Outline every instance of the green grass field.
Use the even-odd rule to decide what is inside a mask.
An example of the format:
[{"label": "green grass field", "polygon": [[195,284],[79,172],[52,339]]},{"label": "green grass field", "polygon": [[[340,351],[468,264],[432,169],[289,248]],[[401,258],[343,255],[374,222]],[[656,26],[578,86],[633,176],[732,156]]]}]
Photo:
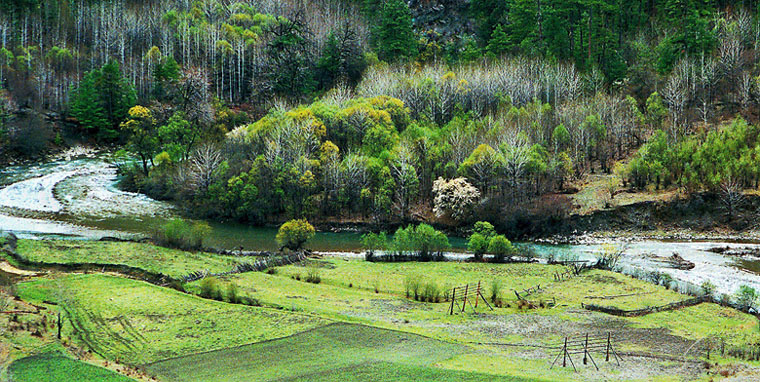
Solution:
[{"label": "green grass field", "polygon": [[[405,293],[404,283],[407,278],[412,278],[421,282],[433,282],[443,289],[449,289],[454,286],[481,281],[484,288],[489,288],[493,280],[499,280],[502,284],[502,289],[511,293],[511,289],[522,289],[541,284],[545,285],[552,281],[554,272],[565,270],[560,266],[537,266],[533,264],[500,264],[443,262],[421,263],[415,262],[393,263],[373,263],[358,259],[345,259],[329,258],[322,262],[321,275],[325,283],[340,286],[346,286],[350,284],[361,289],[372,290],[377,286],[381,292],[401,295]],[[292,265],[280,268],[283,274],[290,275],[299,274],[303,276],[307,271],[303,265]]]},{"label": "green grass field", "polygon": [[487,380],[522,381],[524,379],[502,378],[491,375],[442,369],[434,366],[438,362],[460,354],[474,352],[471,348],[401,332],[375,328],[359,325],[333,324],[282,339],[168,360],[148,365],[148,371],[168,381],[337,381],[401,381],[408,380],[463,381],[483,381]]},{"label": "green grass field", "polygon": [[[447,330],[440,330],[447,325],[467,321],[467,317],[446,315],[448,303],[421,303],[405,298],[404,280],[409,276],[421,280],[434,280],[442,288],[481,280],[485,296],[490,299],[492,281],[499,280],[501,297],[511,306],[493,311],[480,310],[494,315],[533,314],[556,316],[560,319],[571,320],[583,319],[589,312],[581,309],[581,303],[611,306],[627,309],[636,309],[684,300],[690,297],[656,285],[612,272],[594,270],[564,281],[554,282],[552,274],[561,267],[530,264],[482,264],[447,262],[443,263],[371,263],[360,260],[329,258],[317,262],[322,283],[317,285],[292,279],[297,274],[303,279],[307,272],[307,267],[296,265],[282,267],[273,275],[260,272],[248,273],[226,277],[223,283],[235,283],[243,293],[255,298],[266,305],[297,311],[311,312],[343,320],[406,330],[421,334],[452,338]],[[661,327],[683,334],[709,336],[721,334],[729,339],[742,339],[746,336],[760,339],[756,320],[749,315],[713,304],[702,304],[685,310],[658,313],[636,318],[618,318],[632,325],[645,328]],[[540,284],[543,291],[530,296],[531,300],[557,299],[557,306],[551,309],[523,310],[517,307],[514,291]],[[198,291],[198,282],[187,285],[189,290]],[[597,298],[603,296],[614,296],[606,299]],[[694,332],[698,327],[706,330]],[[407,322],[411,325],[402,325],[398,323]],[[682,311],[692,312],[685,316]],[[377,285],[379,293],[374,292]]]},{"label": "green grass field", "polygon": [[88,382],[128,382],[133,380],[127,377],[106,369],[92,365],[70,358],[59,353],[45,353],[38,355],[27,357],[14,361],[10,366],[8,371],[9,381],[18,382],[60,382],[65,381]]},{"label": "green grass field", "polygon": [[20,240],[18,244],[18,252],[23,258],[33,262],[67,264],[80,263],[113,264],[130,266],[151,272],[164,274],[173,277],[179,277],[197,271],[223,272],[232,269],[237,262],[236,257],[198,252],[191,252],[161,247],[143,243],[57,240]]},{"label": "green grass field", "polygon": [[[629,360],[623,367],[605,363],[599,372],[584,367],[576,374],[571,369],[549,368],[556,351],[545,347],[570,335],[613,332],[619,350],[680,359],[685,349],[690,349],[689,358],[700,359],[699,340],[723,337],[729,345],[760,341],[756,318],[712,303],[634,318],[617,317],[581,309],[581,302],[632,309],[684,300],[687,296],[620,274],[596,270],[556,283],[552,275],[563,267],[534,264],[418,263],[377,263],[330,257],[277,268],[274,273],[252,272],[216,278],[223,295],[233,283],[240,295],[260,301],[262,308],[205,299],[171,289],[113,275],[54,273],[18,284],[19,295],[25,301],[47,306],[48,323],[60,308],[65,312],[64,338],[80,348],[91,349],[96,357],[135,366],[146,366],[148,373],[170,381],[278,380],[339,381],[381,380],[503,381],[669,380],[684,373],[679,363],[643,358]],[[124,243],[36,244],[23,243],[28,254],[46,250],[60,258],[54,262],[76,262],[77,256],[107,262],[113,257],[99,252],[122,251],[124,264],[156,269],[165,262],[226,266],[213,256]],[[481,281],[487,298],[494,281],[498,281],[501,297],[510,307],[489,310],[481,304],[476,314],[469,308],[465,314],[448,315],[449,303],[422,303],[405,297],[405,284],[409,279],[436,284],[442,292],[455,285]],[[39,353],[44,344],[56,343],[50,328],[43,338],[32,337],[26,331],[7,332],[22,349],[12,357]],[[542,291],[529,297],[533,300],[557,299],[555,308],[519,308],[513,291],[541,284]],[[322,282],[316,284],[303,281],[316,268]],[[185,290],[198,294],[202,282],[186,283]],[[692,379],[705,376],[689,371]],[[169,264],[179,274],[181,265]]]},{"label": "green grass field", "polygon": [[[405,294],[404,282],[409,277],[424,283],[431,281],[448,292],[451,287],[481,281],[482,287],[489,295],[494,281],[498,281],[501,296],[506,299],[515,299],[514,290],[521,291],[527,288],[540,285],[544,291],[528,298],[537,300],[555,298],[566,304],[580,305],[580,302],[621,307],[627,309],[634,309],[665,304],[685,299],[683,295],[649,283],[616,273],[594,270],[561,282],[554,282],[554,273],[564,271],[565,267],[558,265],[467,263],[450,262],[428,263],[372,263],[357,259],[349,260],[332,258],[323,262],[320,273],[324,283],[344,287],[350,284],[361,289],[372,290],[377,286],[381,292],[401,296]],[[299,264],[280,268],[285,275],[305,275],[306,269]],[[636,294],[610,299],[595,299],[590,297],[625,295]]]},{"label": "green grass field", "polygon": [[25,300],[40,303],[44,301],[54,301],[64,308],[68,316],[64,324],[64,332],[78,344],[91,349],[98,354],[108,359],[121,361],[132,365],[146,363],[177,356],[251,343],[285,336],[322,325],[330,321],[321,318],[264,308],[230,304],[203,299],[169,289],[155,286],[144,282],[104,275],[65,275],[54,279],[47,278],[19,284],[18,288],[20,296]]}]

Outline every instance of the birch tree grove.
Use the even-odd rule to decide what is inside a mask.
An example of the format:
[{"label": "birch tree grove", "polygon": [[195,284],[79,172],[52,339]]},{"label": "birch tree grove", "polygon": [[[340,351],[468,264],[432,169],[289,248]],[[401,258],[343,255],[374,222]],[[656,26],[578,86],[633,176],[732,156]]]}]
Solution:
[{"label": "birch tree grove", "polygon": [[568,195],[584,185],[590,174],[619,179],[623,187],[719,192],[723,183],[735,190],[760,184],[755,127],[759,122],[760,68],[756,64],[760,43],[760,18],[753,2],[614,1],[499,1],[409,2],[398,0],[146,0],[27,0],[0,2],[0,161],[62,150],[70,143],[124,147],[134,165],[119,166],[123,188],[172,201],[199,216],[262,224],[297,218],[390,224],[427,220],[455,225],[472,223],[475,215],[506,227],[520,227],[565,216],[573,208]]},{"label": "birch tree grove", "polygon": [[[202,68],[209,73],[209,81],[216,97],[231,102],[240,102],[250,95],[255,65],[262,58],[267,39],[265,31],[278,17],[301,18],[314,32],[311,38],[318,49],[324,44],[329,33],[338,29],[345,19],[354,17],[351,30],[360,46],[366,46],[368,30],[355,8],[337,1],[325,0],[307,7],[297,0],[281,1],[232,2],[215,0],[189,1],[149,1],[143,2],[74,0],[41,2],[38,9],[20,10],[21,14],[0,12],[0,72],[0,83],[7,80],[9,71],[16,72],[22,69],[39,82],[34,90],[34,102],[58,109],[65,108],[70,89],[76,86],[84,72],[101,66],[111,59],[117,60],[142,100],[146,99],[152,90],[151,59],[146,54],[155,46],[165,55],[176,59],[182,67]],[[15,57],[26,55],[22,66]]]}]

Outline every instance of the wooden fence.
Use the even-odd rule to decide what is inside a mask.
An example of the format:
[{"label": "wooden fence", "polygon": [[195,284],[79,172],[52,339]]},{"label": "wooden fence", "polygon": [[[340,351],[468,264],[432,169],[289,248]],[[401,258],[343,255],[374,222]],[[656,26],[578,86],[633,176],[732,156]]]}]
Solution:
[{"label": "wooden fence", "polygon": [[259,259],[253,262],[245,262],[239,263],[230,271],[218,273],[211,273],[207,271],[197,271],[181,277],[184,282],[190,282],[199,280],[208,277],[214,277],[249,272],[262,271],[272,267],[287,265],[302,261],[306,258],[306,254],[302,252],[292,254],[279,256],[272,256]]},{"label": "wooden fence", "polygon": [[689,299],[660,306],[650,307],[634,310],[625,310],[614,307],[602,306],[591,304],[587,304],[581,303],[582,308],[593,311],[597,311],[613,315],[627,317],[633,317],[646,315],[652,313],[678,309],[699,304],[705,302],[711,301],[711,296],[701,296],[695,298]]},{"label": "wooden fence", "polygon": [[481,281],[475,283],[454,287],[451,292],[451,303],[449,311],[450,316],[454,314],[454,307],[456,306],[458,311],[464,312],[468,303],[473,310],[477,308],[480,300],[491,310],[494,308],[488,303],[482,293]]},{"label": "wooden fence", "polygon": [[620,365],[620,357],[613,347],[611,333],[604,335],[597,335],[591,336],[588,334],[572,337],[565,337],[563,342],[551,346],[559,351],[559,353],[552,363],[550,369],[556,364],[560,357],[562,357],[562,367],[567,367],[568,360],[575,371],[578,371],[571,356],[583,354],[582,363],[587,366],[589,359],[598,371],[599,369],[593,357],[592,353],[604,354],[606,362],[610,362],[611,357]]},{"label": "wooden fence", "polygon": [[541,292],[542,290],[539,283],[539,285],[528,288],[525,289],[519,292],[516,290],[514,290],[515,295],[517,296],[518,300],[525,300],[525,298],[533,294],[534,293]]},{"label": "wooden fence", "polygon": [[[591,269],[591,267],[587,261],[573,261],[563,263],[567,266],[564,272],[554,272],[554,281],[563,281],[572,277],[579,276],[582,272],[586,270]],[[555,262],[554,264],[559,264]]]}]

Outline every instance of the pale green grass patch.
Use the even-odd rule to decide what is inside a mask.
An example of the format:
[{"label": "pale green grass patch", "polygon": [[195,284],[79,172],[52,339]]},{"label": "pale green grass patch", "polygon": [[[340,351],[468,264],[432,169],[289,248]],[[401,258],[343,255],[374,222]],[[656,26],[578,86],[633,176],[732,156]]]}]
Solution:
[{"label": "pale green grass patch", "polygon": [[107,359],[120,360],[129,364],[141,364],[171,357],[267,340],[285,336],[330,322],[321,318],[264,308],[230,304],[203,299],[173,290],[138,281],[103,275],[67,275],[56,279],[41,279],[20,284],[18,289],[23,299],[39,303],[44,300],[57,302],[65,310],[67,317],[64,327],[65,335],[73,338],[76,343],[89,348]]},{"label": "pale green grass patch", "polygon": [[19,240],[18,251],[23,258],[34,262],[67,264],[90,263],[124,265],[142,269],[150,272],[163,274],[175,277],[179,277],[197,271],[207,270],[211,272],[217,272],[230,271],[238,261],[236,257],[199,252],[191,252],[161,247],[143,243],[58,240]]}]

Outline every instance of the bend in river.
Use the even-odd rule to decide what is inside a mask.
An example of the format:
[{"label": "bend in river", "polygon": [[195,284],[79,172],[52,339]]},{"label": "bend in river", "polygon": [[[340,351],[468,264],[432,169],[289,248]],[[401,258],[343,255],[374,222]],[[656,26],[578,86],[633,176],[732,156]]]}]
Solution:
[{"label": "bend in river", "polygon": [[[12,231],[20,237],[31,238],[63,237],[81,239],[98,239],[104,236],[144,237],[169,219],[179,216],[179,212],[169,203],[153,200],[143,195],[122,191],[117,188],[116,168],[100,156],[32,165],[13,166],[0,171],[0,230]],[[760,245],[723,242],[681,242],[640,241],[628,244],[620,264],[626,273],[659,271],[670,274],[675,281],[696,285],[708,280],[717,286],[717,292],[732,294],[742,285],[760,287]],[[270,250],[275,249],[274,237],[277,229],[257,227],[231,223],[210,223],[213,230],[207,242],[210,247]],[[567,259],[594,260],[596,252],[602,250],[601,244],[571,245],[553,245],[529,243],[519,243],[523,247],[543,257],[553,256]],[[324,232],[317,235],[311,247],[318,251],[335,253],[360,252],[360,233],[330,233]],[[695,264],[694,270],[683,270],[669,267],[666,260],[674,253]],[[461,238],[451,238],[454,251],[463,251],[466,242]],[[729,256],[709,251],[718,247],[730,247],[737,255]],[[453,258],[463,258],[461,254],[451,253]]]}]

